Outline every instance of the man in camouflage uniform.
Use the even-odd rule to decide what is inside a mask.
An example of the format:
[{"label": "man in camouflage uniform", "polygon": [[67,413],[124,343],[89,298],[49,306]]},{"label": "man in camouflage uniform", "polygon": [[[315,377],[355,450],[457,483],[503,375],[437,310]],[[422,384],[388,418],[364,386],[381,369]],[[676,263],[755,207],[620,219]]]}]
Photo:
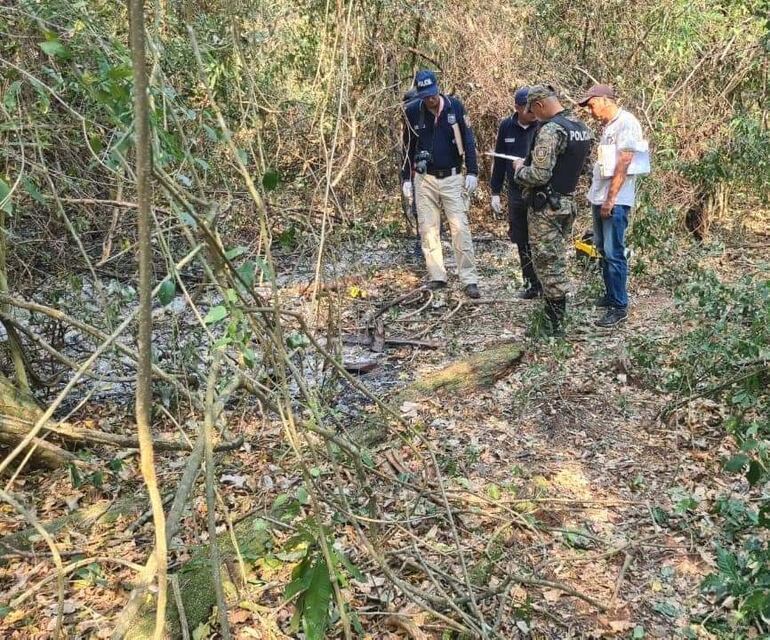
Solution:
[{"label": "man in camouflage uniform", "polygon": [[553,88],[545,85],[537,85],[529,89],[527,107],[541,123],[528,159],[514,163],[514,179],[524,189],[524,197],[529,199],[528,220],[533,262],[537,276],[542,284],[545,300],[546,323],[545,330],[548,335],[562,335],[569,281],[567,273],[566,251],[577,209],[574,199],[574,191],[590,151],[593,135],[586,125],[561,105]]}]

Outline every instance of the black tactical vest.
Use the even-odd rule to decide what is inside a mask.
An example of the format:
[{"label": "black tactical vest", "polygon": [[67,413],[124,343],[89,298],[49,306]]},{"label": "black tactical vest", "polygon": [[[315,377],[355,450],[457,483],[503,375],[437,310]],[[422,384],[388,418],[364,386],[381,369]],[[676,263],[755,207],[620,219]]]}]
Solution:
[{"label": "black tactical vest", "polygon": [[567,145],[563,153],[558,156],[550,181],[550,185],[555,192],[565,195],[571,195],[575,189],[587,158],[591,150],[593,136],[589,128],[581,122],[568,119],[564,115],[558,114],[551,118],[549,122],[554,122],[563,127],[567,133]]}]

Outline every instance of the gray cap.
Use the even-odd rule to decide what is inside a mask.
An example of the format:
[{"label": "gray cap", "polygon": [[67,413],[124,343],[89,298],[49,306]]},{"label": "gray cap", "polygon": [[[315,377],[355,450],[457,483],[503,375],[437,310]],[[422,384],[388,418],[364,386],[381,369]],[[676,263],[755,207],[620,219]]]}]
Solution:
[{"label": "gray cap", "polygon": [[527,106],[530,107],[534,102],[557,96],[555,89],[549,85],[535,85],[529,87],[527,102]]}]

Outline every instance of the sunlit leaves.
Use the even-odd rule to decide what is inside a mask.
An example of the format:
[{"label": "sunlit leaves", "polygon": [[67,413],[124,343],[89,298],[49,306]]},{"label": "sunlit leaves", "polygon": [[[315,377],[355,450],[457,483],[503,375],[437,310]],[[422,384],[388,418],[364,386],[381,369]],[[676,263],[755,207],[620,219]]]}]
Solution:
[{"label": "sunlit leaves", "polygon": [[212,325],[217,323],[225,319],[228,315],[227,308],[223,305],[218,305],[213,307],[209,310],[204,318],[204,323],[208,325]]},{"label": "sunlit leaves", "polygon": [[173,279],[170,278],[163,281],[158,291],[158,298],[162,306],[168,305],[174,298],[176,294],[176,285]]},{"label": "sunlit leaves", "polygon": [[65,46],[57,39],[48,40],[39,44],[40,48],[49,56],[64,59],[68,58],[69,54]]},{"label": "sunlit leaves", "polygon": [[1,210],[10,215],[13,213],[13,206],[11,198],[11,190],[8,184],[0,177],[0,210]]}]

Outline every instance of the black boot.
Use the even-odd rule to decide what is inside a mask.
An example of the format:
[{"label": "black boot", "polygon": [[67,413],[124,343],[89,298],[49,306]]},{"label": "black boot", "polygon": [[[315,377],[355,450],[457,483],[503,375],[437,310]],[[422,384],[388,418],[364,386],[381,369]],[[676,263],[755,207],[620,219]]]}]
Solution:
[{"label": "black boot", "polygon": [[538,286],[531,285],[516,294],[517,298],[525,300],[530,300],[542,297],[542,289]]},{"label": "black boot", "polygon": [[545,331],[547,336],[564,336],[564,329],[563,325],[566,312],[566,298],[553,299],[551,298],[545,298],[545,310],[546,316]]}]

